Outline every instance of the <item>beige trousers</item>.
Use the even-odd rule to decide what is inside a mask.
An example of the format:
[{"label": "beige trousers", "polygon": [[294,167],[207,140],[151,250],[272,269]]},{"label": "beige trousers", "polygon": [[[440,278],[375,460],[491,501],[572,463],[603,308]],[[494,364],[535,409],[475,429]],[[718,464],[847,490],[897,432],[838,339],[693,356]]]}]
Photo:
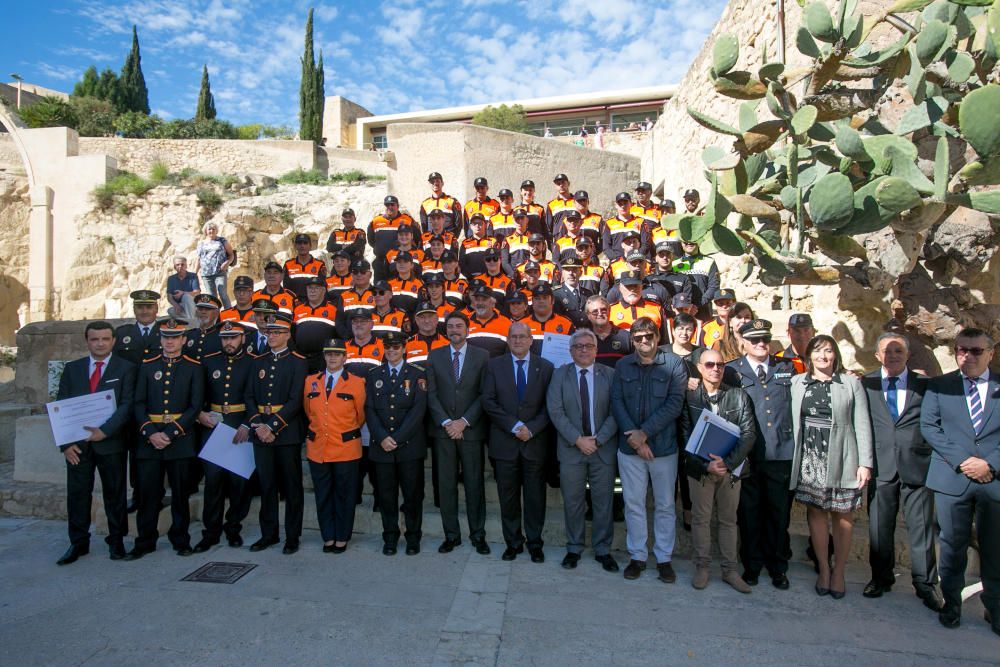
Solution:
[{"label": "beige trousers", "polygon": [[695,555],[694,560],[697,568],[707,568],[711,559],[711,522],[714,506],[718,515],[718,539],[723,572],[736,571],[738,535],[737,524],[737,510],[740,496],[741,482],[731,483],[731,474],[720,477],[706,473],[700,481],[689,477],[689,484],[692,507],[692,534]]}]

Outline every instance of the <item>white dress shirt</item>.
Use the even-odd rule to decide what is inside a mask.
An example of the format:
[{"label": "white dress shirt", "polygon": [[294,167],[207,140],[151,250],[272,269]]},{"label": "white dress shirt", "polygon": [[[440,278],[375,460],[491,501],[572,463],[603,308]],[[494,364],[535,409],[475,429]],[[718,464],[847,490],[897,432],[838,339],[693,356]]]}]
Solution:
[{"label": "white dress shirt", "polygon": [[579,392],[580,378],[580,372],[584,370],[588,371],[584,377],[588,390],[589,404],[590,428],[591,434],[596,435],[597,432],[594,414],[594,401],[595,397],[594,384],[594,365],[584,368],[574,363],[576,373],[575,378],[575,385]]},{"label": "white dress shirt", "polygon": [[[906,403],[906,394],[908,375],[908,369],[905,368],[897,377],[894,399],[898,414],[902,413]],[[882,390],[883,396],[888,404],[889,398],[889,384],[888,379],[889,375],[884,367],[881,368]]]},{"label": "white dress shirt", "polygon": [[769,370],[769,366],[766,360],[762,362],[754,361],[749,355],[745,355],[746,362],[749,364],[754,374],[757,375],[759,368],[763,368],[763,372],[766,377]]},{"label": "white dress shirt", "polygon": [[[89,358],[88,375],[88,379],[92,376],[96,367],[96,361],[91,355]],[[101,369],[101,378],[103,378],[103,375],[106,371],[112,355],[110,353],[108,356],[101,360],[102,364]]]},{"label": "white dress shirt", "polygon": [[[530,363],[530,351],[529,354],[522,358],[518,358],[511,353],[513,370],[515,381],[515,392],[516,390],[516,384],[518,369],[518,362],[523,360],[523,371],[525,375],[526,384],[527,386],[528,371]],[[511,428],[511,433],[516,434],[520,427],[524,426],[523,422],[519,421]]]},{"label": "white dress shirt", "polygon": [[[457,349],[452,345],[448,346],[450,360],[453,365],[454,363],[454,356],[457,351],[459,357],[458,366],[459,370],[458,375],[460,379],[463,370],[468,346],[467,342],[463,342],[462,347]],[[451,423],[452,419],[447,419],[441,422],[441,426],[444,427]],[[462,421],[469,425],[468,421],[463,416]]]}]

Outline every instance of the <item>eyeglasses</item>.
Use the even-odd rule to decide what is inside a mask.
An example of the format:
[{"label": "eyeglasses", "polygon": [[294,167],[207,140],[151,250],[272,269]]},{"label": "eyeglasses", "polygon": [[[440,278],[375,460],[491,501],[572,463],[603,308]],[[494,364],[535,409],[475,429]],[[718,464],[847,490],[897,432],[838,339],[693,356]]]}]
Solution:
[{"label": "eyeglasses", "polygon": [[764,337],[759,337],[753,338],[748,341],[751,345],[755,345],[762,344],[767,345],[771,343],[772,339],[769,335]]},{"label": "eyeglasses", "polygon": [[720,368],[720,369],[724,367],[724,362],[704,361],[699,363],[707,369],[713,369]]},{"label": "eyeglasses", "polygon": [[374,295],[378,296],[382,296],[391,293],[384,290],[376,290],[375,292],[374,290]]},{"label": "eyeglasses", "polygon": [[485,258],[485,261],[488,262],[498,262],[501,260],[498,258],[494,257],[492,258]]},{"label": "eyeglasses", "polygon": [[965,356],[969,355],[977,357],[983,355],[988,349],[980,347],[974,347],[970,348],[968,347],[960,346],[956,348],[956,356]]},{"label": "eyeglasses", "polygon": [[591,350],[596,348],[596,345],[592,344],[571,344],[571,349],[582,351],[586,351]]},{"label": "eyeglasses", "polygon": [[587,311],[590,314],[597,315],[609,312],[609,307],[600,307],[598,308],[591,309]]},{"label": "eyeglasses", "polygon": [[638,342],[642,342],[651,341],[655,338],[654,334],[649,333],[641,334],[636,334],[632,336],[633,341]]}]

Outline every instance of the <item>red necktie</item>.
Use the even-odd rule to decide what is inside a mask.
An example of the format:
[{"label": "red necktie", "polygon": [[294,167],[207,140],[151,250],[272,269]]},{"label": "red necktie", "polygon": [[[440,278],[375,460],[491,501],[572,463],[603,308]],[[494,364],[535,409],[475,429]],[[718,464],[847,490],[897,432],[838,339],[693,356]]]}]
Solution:
[{"label": "red necktie", "polygon": [[93,372],[90,377],[90,392],[92,393],[96,392],[98,384],[99,384],[102,374],[101,370],[104,362],[102,361],[95,361],[95,367]]}]

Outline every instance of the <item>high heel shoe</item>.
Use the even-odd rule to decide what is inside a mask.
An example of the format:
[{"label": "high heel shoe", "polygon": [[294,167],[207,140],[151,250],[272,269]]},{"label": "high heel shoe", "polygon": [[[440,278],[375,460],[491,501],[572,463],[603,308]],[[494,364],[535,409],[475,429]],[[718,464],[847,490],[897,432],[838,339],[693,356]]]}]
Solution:
[{"label": "high heel shoe", "polygon": [[831,589],[820,587],[817,583],[815,586],[815,591],[818,596],[824,596],[832,594],[830,590]]},{"label": "high heel shoe", "polygon": [[831,598],[838,600],[844,598],[846,594],[846,590],[844,591],[838,591],[831,589],[828,591]]}]

